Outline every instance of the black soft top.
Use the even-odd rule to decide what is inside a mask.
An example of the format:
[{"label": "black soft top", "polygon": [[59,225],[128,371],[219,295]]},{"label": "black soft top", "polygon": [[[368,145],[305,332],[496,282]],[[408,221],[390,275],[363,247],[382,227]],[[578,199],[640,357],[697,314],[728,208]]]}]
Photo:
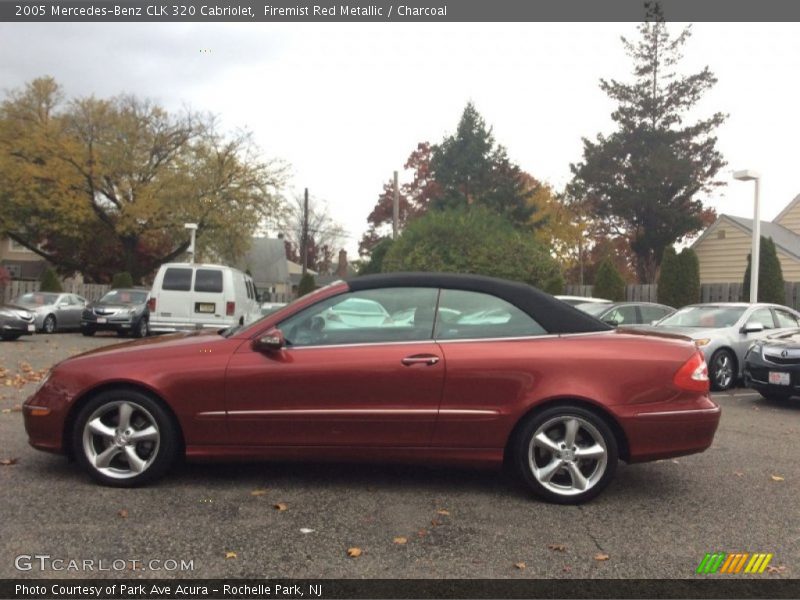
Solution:
[{"label": "black soft top", "polygon": [[527,284],[478,275],[443,273],[389,273],[363,276],[346,280],[351,291],[357,291],[391,287],[432,287],[479,292],[493,295],[503,299],[525,312],[534,319],[551,334],[609,331],[612,327],[534,287]]}]

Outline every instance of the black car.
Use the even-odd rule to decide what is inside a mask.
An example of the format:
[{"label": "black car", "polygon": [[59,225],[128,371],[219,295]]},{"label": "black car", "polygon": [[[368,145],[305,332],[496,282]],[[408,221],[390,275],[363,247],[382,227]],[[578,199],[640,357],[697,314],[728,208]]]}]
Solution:
[{"label": "black car", "polygon": [[604,303],[590,302],[575,305],[577,308],[608,324],[615,326],[642,325],[649,325],[675,312],[674,308],[661,304],[646,302],[618,302]]},{"label": "black car", "polygon": [[7,341],[13,341],[24,335],[30,335],[34,333],[35,329],[34,314],[23,307],[12,305],[2,304],[0,307],[0,339]]},{"label": "black car", "polygon": [[131,334],[135,337],[146,337],[149,333],[149,311],[147,305],[149,291],[144,289],[115,289],[110,291],[98,301],[91,304],[84,309],[81,319],[81,333],[86,336],[92,336],[98,331],[116,331],[119,336]]},{"label": "black car", "polygon": [[746,352],[743,372],[745,385],[759,392],[764,398],[774,400],[786,400],[795,395],[800,395],[800,329],[795,329],[770,336],[754,342]]}]

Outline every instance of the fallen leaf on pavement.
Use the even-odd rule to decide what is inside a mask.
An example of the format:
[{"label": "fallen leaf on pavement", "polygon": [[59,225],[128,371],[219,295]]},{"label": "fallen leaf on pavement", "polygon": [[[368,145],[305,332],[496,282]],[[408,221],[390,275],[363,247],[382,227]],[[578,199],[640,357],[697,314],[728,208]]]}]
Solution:
[{"label": "fallen leaf on pavement", "polygon": [[526,568],[526,564],[523,562],[518,562],[513,565],[517,568],[517,569],[522,570]]},{"label": "fallen leaf on pavement", "polygon": [[737,477],[741,477],[745,474],[744,473],[740,471],[737,471],[733,474]]},{"label": "fallen leaf on pavement", "polygon": [[785,478],[781,476],[772,474],[774,475],[771,475],[771,479],[776,482],[781,482],[785,480]]},{"label": "fallen leaf on pavement", "polygon": [[408,540],[407,538],[402,536],[398,536],[393,539],[393,543],[395,544],[402,545],[407,544]]},{"label": "fallen leaf on pavement", "polygon": [[289,508],[288,507],[285,503],[276,503],[275,505],[274,503],[274,508],[278,511],[285,511]]},{"label": "fallen leaf on pavement", "polygon": [[237,553],[233,551],[226,551],[225,554],[225,559],[236,559],[237,557]]},{"label": "fallen leaf on pavement", "polygon": [[255,489],[250,492],[251,497],[252,496],[262,496],[267,494],[267,490],[263,489]]},{"label": "fallen leaf on pavement", "polygon": [[355,558],[361,556],[362,552],[361,548],[355,547],[350,547],[352,548],[348,548],[347,553],[348,557],[353,558]]},{"label": "fallen leaf on pavement", "polygon": [[785,566],[768,566],[767,571],[770,573],[782,573],[787,570]]},{"label": "fallen leaf on pavement", "polygon": [[604,553],[599,553],[594,556],[594,560],[599,561],[605,561],[609,560],[609,555]]},{"label": "fallen leaf on pavement", "polygon": [[16,405],[11,408],[11,412],[21,412],[22,410],[22,406],[20,405]]},{"label": "fallen leaf on pavement", "polygon": [[440,509],[435,512],[440,515],[449,516],[450,514],[448,510],[446,509]]},{"label": "fallen leaf on pavement", "polygon": [[563,544],[548,544],[547,548],[553,551],[564,552],[565,552],[566,548],[567,547]]},{"label": "fallen leaf on pavement", "polygon": [[304,534],[308,534],[313,532],[315,531],[314,529],[306,528],[300,528],[300,532]]},{"label": "fallen leaf on pavement", "polygon": [[564,566],[562,570],[564,572],[568,573],[572,571],[572,570],[571,566]]},{"label": "fallen leaf on pavement", "polygon": [[431,520],[431,525],[434,527],[441,525],[441,521],[439,521],[435,519]]},{"label": "fallen leaf on pavement", "polygon": [[128,518],[129,514],[127,509],[120,509],[117,514],[121,518]]},{"label": "fallen leaf on pavement", "polygon": [[12,466],[17,464],[19,459],[17,458],[2,458],[4,459],[0,459],[0,465],[5,466]]},{"label": "fallen leaf on pavement", "polygon": [[2,409],[2,413],[4,414],[8,414],[11,413],[11,409]]},{"label": "fallen leaf on pavement", "polygon": [[421,530],[418,530],[417,534],[419,537],[423,537],[427,535],[428,533],[428,531],[424,529],[419,529]]}]

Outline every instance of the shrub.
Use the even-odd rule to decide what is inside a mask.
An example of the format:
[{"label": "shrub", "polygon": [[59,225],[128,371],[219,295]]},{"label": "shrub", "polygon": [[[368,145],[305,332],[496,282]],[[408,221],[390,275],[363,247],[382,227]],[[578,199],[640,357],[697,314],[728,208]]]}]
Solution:
[{"label": "shrub", "polygon": [[[779,304],[786,304],[786,296],[782,271],[773,240],[762,236],[760,242],[759,263],[758,296],[757,301],[762,302],[769,302]],[[751,255],[748,255],[743,284],[743,298],[745,302],[750,302]]]},{"label": "shrub", "polygon": [[125,288],[129,288],[133,286],[133,280],[131,274],[127,272],[115,273],[112,279],[111,286],[112,289]]},{"label": "shrub", "polygon": [[303,296],[315,290],[316,288],[316,284],[314,278],[310,273],[305,273],[302,277],[299,283],[297,293],[297,297]]},{"label": "shrub", "polygon": [[621,275],[609,258],[605,258],[601,263],[596,274],[593,295],[600,298],[605,298],[614,301],[625,301],[625,282]]},{"label": "shrub", "polygon": [[47,292],[54,292],[59,293],[63,291],[62,285],[53,269],[48,266],[42,274],[40,281],[40,291]]}]

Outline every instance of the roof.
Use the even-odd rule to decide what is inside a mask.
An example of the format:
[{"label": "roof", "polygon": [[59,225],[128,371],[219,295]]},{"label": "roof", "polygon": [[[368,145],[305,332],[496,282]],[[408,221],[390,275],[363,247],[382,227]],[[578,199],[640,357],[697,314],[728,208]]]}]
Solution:
[{"label": "roof", "polygon": [[252,238],[251,246],[244,256],[237,264],[241,270],[250,272],[257,287],[263,287],[276,284],[288,283],[289,275],[284,240],[275,238]]},{"label": "roof", "polygon": [[[800,235],[774,222],[764,221],[760,221],[760,230],[761,236],[772,239],[778,249],[796,259],[800,260]],[[693,247],[700,243],[706,236],[710,232],[722,221],[726,221],[751,235],[753,230],[753,219],[744,218],[725,214],[720,214],[716,222],[708,227],[704,233],[691,245]]]},{"label": "roof", "polygon": [[491,294],[507,301],[531,316],[550,333],[576,333],[612,330],[610,326],[534,287],[527,284],[483,276],[447,273],[391,273],[385,274],[368,275],[347,280],[347,284],[352,291],[366,290],[387,287],[439,287]]},{"label": "roof", "polygon": [[773,222],[776,223],[784,216],[794,208],[800,201],[800,193],[773,219]]}]

